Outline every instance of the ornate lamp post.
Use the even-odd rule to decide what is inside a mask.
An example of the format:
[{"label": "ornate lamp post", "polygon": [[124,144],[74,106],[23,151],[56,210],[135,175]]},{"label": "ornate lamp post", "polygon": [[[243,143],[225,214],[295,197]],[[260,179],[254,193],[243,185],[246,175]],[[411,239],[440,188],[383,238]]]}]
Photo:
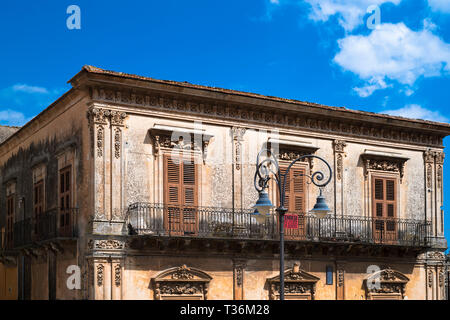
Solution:
[{"label": "ornate lamp post", "polygon": [[[301,156],[291,162],[283,175],[281,173],[278,161],[269,150],[263,149],[258,153],[256,165],[256,170],[254,178],[254,184],[256,189],[259,193],[259,198],[254,206],[255,210],[254,216],[257,221],[261,223],[265,222],[266,218],[270,216],[271,209],[274,207],[269,198],[268,193],[265,191],[268,187],[268,183],[272,175],[277,183],[280,202],[276,211],[279,216],[280,240],[280,300],[284,300],[284,219],[287,209],[284,207],[286,179],[289,175],[289,171],[294,164],[304,159],[311,158],[316,158],[324,162],[329,170],[329,176],[327,180],[323,182],[325,175],[320,171],[316,171],[310,175],[302,174],[297,176],[304,176],[310,179],[313,184],[320,188],[320,193],[314,208],[309,212],[320,218],[324,217],[331,211],[328,207],[322,194],[322,188],[326,186],[331,180],[332,176],[332,170],[327,161],[320,157],[312,155],[307,155]],[[264,152],[267,157],[261,161],[261,157]]]}]

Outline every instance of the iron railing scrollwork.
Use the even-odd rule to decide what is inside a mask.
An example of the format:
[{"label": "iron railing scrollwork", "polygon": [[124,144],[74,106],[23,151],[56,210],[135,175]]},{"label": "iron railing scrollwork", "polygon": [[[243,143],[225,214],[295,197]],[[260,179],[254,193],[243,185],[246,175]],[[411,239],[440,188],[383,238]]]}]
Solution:
[{"label": "iron railing scrollwork", "polygon": [[[128,223],[130,234],[141,235],[181,236],[207,238],[230,238],[279,240],[278,215],[272,215],[263,223],[258,223],[254,217],[253,210],[235,210],[226,208],[212,207],[169,206],[163,204],[135,203],[130,206],[128,211]],[[431,223],[422,221],[405,219],[384,219],[369,217],[351,216],[318,218],[312,215],[305,215],[290,212],[286,214],[298,214],[298,227],[294,229],[286,229],[286,240],[329,242],[346,242],[368,244],[386,244],[423,247],[427,246],[431,228]]]}]

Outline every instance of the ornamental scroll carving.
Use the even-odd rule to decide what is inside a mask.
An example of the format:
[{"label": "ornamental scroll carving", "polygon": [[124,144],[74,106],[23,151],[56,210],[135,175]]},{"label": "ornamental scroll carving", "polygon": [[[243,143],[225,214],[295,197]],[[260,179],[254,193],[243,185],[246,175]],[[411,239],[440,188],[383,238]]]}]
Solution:
[{"label": "ornamental scroll carving", "polygon": [[234,260],[234,265],[236,281],[236,285],[240,287],[241,286],[243,285],[244,272],[246,267],[246,261],[242,260],[236,260],[235,262]]},{"label": "ornamental scroll carving", "polygon": [[120,158],[121,143],[122,137],[122,133],[120,127],[124,126],[124,121],[128,115],[124,112],[94,107],[92,107],[87,113],[88,120],[93,141],[97,140],[91,145],[95,145],[97,157],[102,157],[104,152],[105,140],[104,142],[105,134],[105,127],[108,123],[109,119],[111,126],[116,126],[114,133],[114,153],[116,158]]},{"label": "ornamental scroll carving", "polygon": [[336,158],[336,177],[339,181],[340,180],[342,179],[343,169],[343,159],[346,155],[345,152],[345,148],[347,145],[345,141],[341,140],[335,140],[333,144]]},{"label": "ornamental scroll carving", "polygon": [[125,243],[121,241],[115,240],[93,240],[91,239],[88,243],[89,250],[90,249],[113,250],[117,250],[124,249],[125,245]]},{"label": "ornamental scroll carving", "polygon": [[389,268],[370,274],[364,281],[365,286],[368,299],[374,299],[378,295],[384,295],[388,294],[401,297],[403,300],[405,292],[405,287],[409,280],[405,275],[395,270]]},{"label": "ornamental scroll carving", "polygon": [[325,120],[318,115],[303,115],[294,110],[290,111],[273,110],[263,107],[255,107],[250,111],[245,107],[224,102],[211,102],[199,99],[186,99],[170,94],[159,95],[146,92],[132,92],[112,87],[106,88],[92,87],[92,99],[102,102],[110,102],[131,104],[159,110],[163,110],[171,112],[185,113],[230,119],[245,122],[257,122],[264,125],[279,125],[294,128],[341,135],[355,136],[372,139],[406,143],[419,144],[430,146],[442,147],[443,136],[436,134],[425,134],[424,132],[398,128],[389,128],[371,123],[361,123],[355,124],[353,120],[331,119]]},{"label": "ornamental scroll carving", "polygon": [[98,264],[97,267],[97,284],[98,286],[102,286],[103,285],[104,277],[104,265],[102,264]]},{"label": "ornamental scroll carving", "polygon": [[120,287],[121,283],[121,266],[120,264],[116,264],[114,268],[114,279],[116,287]]},{"label": "ornamental scroll carving", "polygon": [[159,300],[176,296],[190,296],[194,295],[206,300],[208,291],[209,283],[212,278],[207,274],[200,270],[187,267],[185,264],[180,267],[172,268],[162,272],[156,277],[152,279],[154,286],[155,299]]},{"label": "ornamental scroll carving", "polygon": [[242,161],[242,145],[243,137],[247,129],[238,127],[232,127],[231,130],[234,143],[235,157],[235,164],[236,170],[240,170]]},{"label": "ornamental scroll carving", "polygon": [[[205,133],[203,134],[196,134],[188,132],[179,132],[170,130],[160,129],[150,129],[150,135],[153,139],[154,151],[155,156],[159,154],[162,148],[168,149],[172,149],[180,151],[192,151],[201,152],[203,156],[203,160],[205,160],[207,156],[207,152],[210,141],[213,136]],[[187,141],[184,140],[187,138]]]},{"label": "ornamental scroll carving", "polygon": [[[285,273],[285,283],[284,287],[285,291],[285,296],[292,295],[294,296],[299,295],[309,297],[313,300],[316,288],[316,284],[319,278],[315,276],[300,269],[300,265],[297,263],[295,263],[292,269],[287,270]],[[275,300],[278,298],[280,286],[280,282],[279,275],[275,276],[275,277],[267,279],[269,286],[270,291],[269,294],[271,300]]]},{"label": "ornamental scroll carving", "polygon": [[364,171],[366,180],[367,179],[371,170],[376,171],[380,171],[398,173],[400,178],[400,182],[402,182],[405,170],[406,163],[407,159],[399,158],[388,157],[369,155],[364,154],[362,157],[364,165]]}]

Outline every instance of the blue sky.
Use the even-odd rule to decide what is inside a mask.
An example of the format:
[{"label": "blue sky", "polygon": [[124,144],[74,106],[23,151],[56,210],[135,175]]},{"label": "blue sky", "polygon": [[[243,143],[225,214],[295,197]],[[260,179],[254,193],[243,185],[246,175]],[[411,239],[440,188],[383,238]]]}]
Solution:
[{"label": "blue sky", "polygon": [[[0,10],[0,31],[1,39],[0,62],[0,124],[21,125],[34,116],[69,88],[66,82],[86,64],[94,65],[102,68],[154,77],[253,92],[354,109],[388,113],[418,118],[449,122],[450,78],[450,0],[239,0],[217,1],[208,0],[184,1],[175,0],[155,1],[21,1],[3,1]],[[69,30],[65,23],[69,16],[66,12],[69,5],[77,5],[81,11],[81,30]],[[381,20],[374,30],[367,27],[367,21],[373,14],[366,11],[370,5],[378,5]],[[449,166],[445,166],[445,181],[450,179]],[[446,230],[450,235],[450,217],[447,213]],[[450,199],[450,191],[447,187],[446,198]],[[446,211],[450,213],[450,206],[445,204]],[[444,144],[449,145],[450,139],[446,139]]]}]

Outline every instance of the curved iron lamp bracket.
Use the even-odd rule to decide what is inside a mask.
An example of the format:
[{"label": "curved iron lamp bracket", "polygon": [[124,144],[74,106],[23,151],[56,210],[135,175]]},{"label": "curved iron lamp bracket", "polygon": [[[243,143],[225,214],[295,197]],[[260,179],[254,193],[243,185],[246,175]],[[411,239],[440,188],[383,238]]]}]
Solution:
[{"label": "curved iron lamp bracket", "polygon": [[[324,187],[332,180],[332,169],[328,162],[319,156],[311,155],[303,155],[292,161],[289,165],[285,173],[281,175],[280,167],[278,161],[270,150],[266,149],[262,149],[258,154],[257,158],[255,175],[254,180],[255,189],[259,192],[261,192],[268,187],[268,183],[271,178],[271,173],[274,178],[279,189],[279,194],[281,195],[280,204],[282,208],[284,208],[286,179],[292,166],[296,163],[304,159],[311,159],[315,158],[321,160],[327,167],[329,171],[329,175],[326,181],[322,182],[325,178],[323,171],[316,171],[310,175],[304,174],[300,174],[295,176],[304,176],[309,178],[310,182],[320,188]],[[264,152],[267,156],[264,160],[260,161],[260,159]],[[271,164],[275,167],[275,171],[271,168]]]}]

